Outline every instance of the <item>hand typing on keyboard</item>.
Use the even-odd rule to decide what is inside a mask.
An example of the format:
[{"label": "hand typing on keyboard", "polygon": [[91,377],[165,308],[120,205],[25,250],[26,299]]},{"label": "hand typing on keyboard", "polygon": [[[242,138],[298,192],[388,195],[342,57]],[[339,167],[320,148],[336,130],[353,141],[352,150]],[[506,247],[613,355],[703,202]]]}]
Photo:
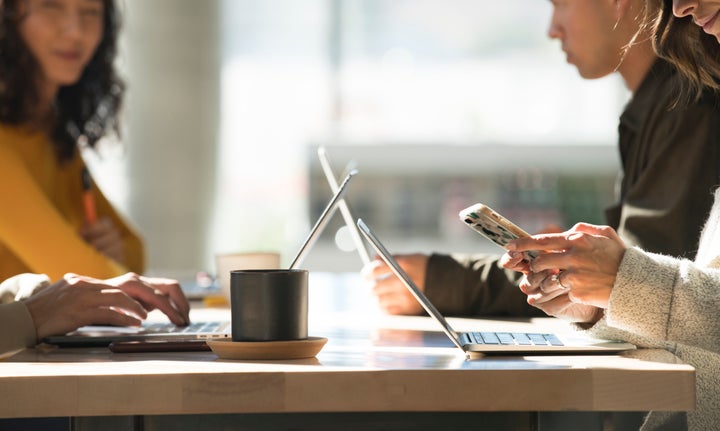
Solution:
[{"label": "hand typing on keyboard", "polygon": [[176,280],[146,277],[130,273],[122,276],[104,280],[73,274],[66,274],[63,279],[53,284],[47,283],[38,283],[34,292],[22,301],[28,309],[35,325],[38,339],[53,335],[65,334],[82,326],[97,324],[109,324],[119,326],[138,326],[151,310],[158,309],[166,315],[174,325],[183,327],[189,324],[189,304]]}]

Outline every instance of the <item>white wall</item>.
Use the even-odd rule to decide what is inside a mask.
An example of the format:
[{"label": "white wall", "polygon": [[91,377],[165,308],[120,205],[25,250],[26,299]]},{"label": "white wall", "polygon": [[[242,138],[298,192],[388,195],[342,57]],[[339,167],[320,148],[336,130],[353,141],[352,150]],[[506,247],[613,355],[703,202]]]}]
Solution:
[{"label": "white wall", "polygon": [[219,55],[218,2],[189,0],[125,0],[125,23],[123,31],[123,66],[129,89],[124,120],[126,133],[122,140],[126,146],[125,174],[129,182],[124,205],[128,214],[145,236],[150,268],[153,272],[167,273],[178,276],[198,270],[207,255],[206,244],[209,217],[215,190],[214,175],[217,153],[219,98]]}]

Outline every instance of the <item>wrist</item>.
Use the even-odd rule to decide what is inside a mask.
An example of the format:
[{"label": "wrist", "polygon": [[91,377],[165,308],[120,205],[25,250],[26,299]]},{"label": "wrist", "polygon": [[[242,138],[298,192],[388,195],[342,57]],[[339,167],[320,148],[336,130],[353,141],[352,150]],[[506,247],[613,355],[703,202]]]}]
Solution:
[{"label": "wrist", "polygon": [[601,308],[597,308],[591,318],[586,321],[582,322],[576,322],[576,325],[580,328],[584,330],[588,329],[592,327],[604,317],[605,309]]}]

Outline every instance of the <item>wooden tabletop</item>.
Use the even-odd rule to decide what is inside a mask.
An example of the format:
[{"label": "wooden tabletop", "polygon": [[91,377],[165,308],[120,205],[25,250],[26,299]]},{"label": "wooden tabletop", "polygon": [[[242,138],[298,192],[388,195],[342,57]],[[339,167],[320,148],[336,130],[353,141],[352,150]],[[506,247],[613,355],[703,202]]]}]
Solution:
[{"label": "wooden tabletop", "polygon": [[[224,361],[211,352],[184,352],[113,354],[106,348],[60,349],[52,348],[28,349],[0,363],[0,417],[146,415],[224,413],[357,412],[447,411],[452,412],[505,411],[606,411],[693,410],[695,403],[695,370],[665,351],[641,350],[615,355],[492,357],[469,361],[447,338],[430,318],[353,314],[344,313],[316,315],[310,320],[311,335],[328,337],[329,341],[315,359],[280,361]],[[568,330],[563,323],[554,319],[500,320],[450,319],[456,330],[513,326],[517,330]],[[193,320],[230,318],[226,309],[193,310]]]}]

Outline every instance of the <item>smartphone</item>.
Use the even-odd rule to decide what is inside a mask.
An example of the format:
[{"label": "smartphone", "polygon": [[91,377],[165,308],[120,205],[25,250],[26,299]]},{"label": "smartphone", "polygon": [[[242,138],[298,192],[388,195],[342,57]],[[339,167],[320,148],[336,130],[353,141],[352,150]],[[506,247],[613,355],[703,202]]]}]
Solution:
[{"label": "smartphone", "polygon": [[207,351],[211,350],[204,340],[142,340],[138,341],[114,341],[108,346],[111,351],[115,353],[161,352],[194,351]]},{"label": "smartphone", "polygon": [[[507,243],[518,238],[531,236],[528,233],[489,207],[481,203],[477,203],[460,211],[459,216],[461,220],[474,230],[500,246],[504,248]],[[537,256],[537,252],[532,251],[525,253],[529,260]]]}]

